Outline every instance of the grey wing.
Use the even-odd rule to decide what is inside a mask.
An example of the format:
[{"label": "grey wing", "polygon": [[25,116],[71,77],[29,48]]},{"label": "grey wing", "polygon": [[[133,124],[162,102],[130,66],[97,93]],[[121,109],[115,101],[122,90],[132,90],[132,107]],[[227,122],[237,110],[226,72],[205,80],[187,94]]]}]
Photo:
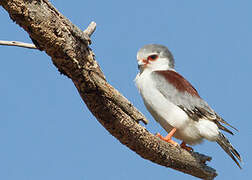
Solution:
[{"label": "grey wing", "polygon": [[[200,119],[206,119],[215,122],[219,129],[223,130],[231,134],[233,134],[230,130],[223,126],[221,123],[225,124],[231,127],[236,130],[238,130],[232,126],[219,116],[218,115],[203,99],[201,99],[197,92],[190,83],[187,81],[181,76],[180,75],[176,81],[177,82],[182,83],[186,83],[187,89],[184,91],[178,91],[175,87],[171,82],[167,83],[170,77],[168,78],[158,73],[153,72],[152,74],[151,74],[154,79],[156,83],[157,88],[163,96],[186,112],[189,117],[193,120],[197,121]],[[193,95],[188,92],[193,91],[193,89],[196,93],[193,94]],[[188,88],[192,88],[191,90],[189,89],[188,91]],[[180,79],[183,78],[182,80]]]},{"label": "grey wing", "polygon": [[229,126],[237,131],[238,131],[237,129],[228,123],[215,112],[214,111],[210,112],[202,108],[195,106],[192,110],[190,109],[185,109],[183,106],[179,105],[178,106],[185,111],[190,118],[197,121],[198,120],[201,118],[202,119],[207,119],[213,121],[218,127],[220,129],[229,133],[233,135],[233,132],[231,131],[221,124],[221,123],[225,124]]}]

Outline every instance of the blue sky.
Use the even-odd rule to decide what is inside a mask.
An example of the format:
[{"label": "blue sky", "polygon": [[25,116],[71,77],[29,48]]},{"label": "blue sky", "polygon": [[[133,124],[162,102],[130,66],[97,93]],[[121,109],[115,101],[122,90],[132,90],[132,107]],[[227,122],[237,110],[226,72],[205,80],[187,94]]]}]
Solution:
[{"label": "blue sky", "polygon": [[[219,176],[215,179],[252,179],[251,139],[252,135],[250,114],[252,105],[251,98],[252,57],[251,53],[252,41],[252,1],[247,0],[237,1],[219,0],[205,1],[196,0],[166,1],[118,1],[114,0],[102,1],[95,0],[89,1],[67,1],[53,0],[53,4],[76,25],[83,29],[92,21],[97,22],[97,29],[92,37],[92,48],[103,71],[108,81],[133,103],[151,122],[145,127],[152,133],[160,132],[165,135],[165,131],[155,122],[144,106],[133,81],[137,72],[136,53],[139,48],[148,43],[157,43],[165,45],[171,50],[175,58],[176,70],[190,81],[212,108],[227,121],[239,129],[235,136],[227,136],[240,153],[244,161],[241,171],[216,143],[208,142],[195,146],[193,150],[214,157],[209,165],[217,169]],[[9,180],[53,180],[58,179],[65,180],[72,179],[76,180],[97,179],[117,180],[138,179],[152,180],[157,179],[195,179],[194,177],[160,166],[142,158],[123,145],[103,128],[87,109],[70,79],[60,74],[53,65],[49,57],[43,52],[21,48],[0,46],[1,61],[0,68],[0,169],[0,179]],[[0,7],[0,20],[1,24],[0,35],[0,40],[14,40],[26,42],[31,42],[27,33],[11,21],[4,9]]]}]

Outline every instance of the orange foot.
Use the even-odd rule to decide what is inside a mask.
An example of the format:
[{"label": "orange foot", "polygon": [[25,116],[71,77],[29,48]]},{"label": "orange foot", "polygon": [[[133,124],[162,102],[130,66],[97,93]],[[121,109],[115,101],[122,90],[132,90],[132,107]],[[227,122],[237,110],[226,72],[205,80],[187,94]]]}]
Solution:
[{"label": "orange foot", "polygon": [[170,132],[166,137],[161,136],[160,133],[157,133],[156,136],[163,140],[176,146],[180,145],[179,144],[171,139],[171,138],[174,134],[176,132],[176,128],[173,128]]},{"label": "orange foot", "polygon": [[190,147],[186,145],[186,143],[184,141],[180,144],[181,148],[182,148],[186,150],[191,152],[192,150],[193,152],[193,148]]}]

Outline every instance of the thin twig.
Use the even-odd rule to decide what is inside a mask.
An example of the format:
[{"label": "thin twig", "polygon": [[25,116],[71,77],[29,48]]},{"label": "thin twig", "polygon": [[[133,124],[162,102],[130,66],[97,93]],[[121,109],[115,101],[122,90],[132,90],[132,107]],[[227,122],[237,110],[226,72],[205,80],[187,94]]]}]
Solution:
[{"label": "thin twig", "polygon": [[[0,40],[0,45],[11,46],[15,46],[25,48],[33,49],[37,49],[37,48],[34,44],[21,42],[17,41],[4,41]],[[89,25],[83,32],[87,34],[90,38],[91,36],[94,32],[96,28],[96,24],[93,20]]]},{"label": "thin twig", "polygon": [[14,46],[26,48],[33,49],[37,49],[35,45],[34,44],[26,43],[15,41],[0,41],[0,45],[10,46]]},{"label": "thin twig", "polygon": [[96,24],[93,20],[89,25],[84,31],[84,33],[86,33],[90,38],[91,36],[94,32],[96,28]]}]

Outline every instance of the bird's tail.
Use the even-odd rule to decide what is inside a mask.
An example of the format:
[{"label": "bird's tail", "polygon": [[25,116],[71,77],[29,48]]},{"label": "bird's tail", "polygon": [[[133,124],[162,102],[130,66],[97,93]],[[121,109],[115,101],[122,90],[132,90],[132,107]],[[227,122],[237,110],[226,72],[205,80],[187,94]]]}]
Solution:
[{"label": "bird's tail", "polygon": [[219,138],[218,136],[217,142],[228,155],[233,159],[240,169],[241,169],[241,167],[238,161],[237,162],[237,158],[241,163],[242,160],[239,153],[238,153],[226,137],[221,133],[219,133]]}]

